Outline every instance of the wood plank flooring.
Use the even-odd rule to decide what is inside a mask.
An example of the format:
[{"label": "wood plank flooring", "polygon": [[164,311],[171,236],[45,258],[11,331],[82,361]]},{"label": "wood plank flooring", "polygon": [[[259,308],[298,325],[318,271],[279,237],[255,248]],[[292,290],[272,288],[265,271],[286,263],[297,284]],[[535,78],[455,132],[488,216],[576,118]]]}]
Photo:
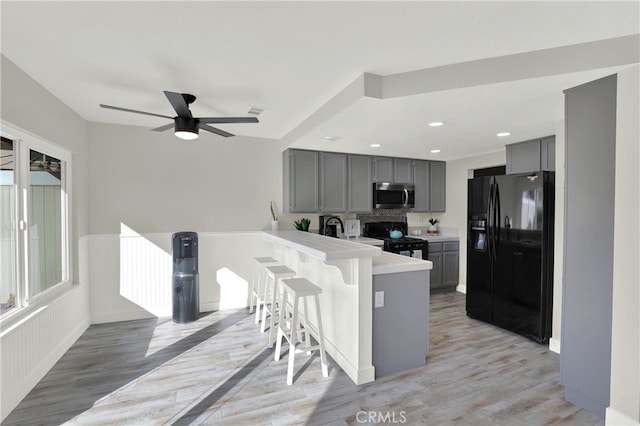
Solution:
[{"label": "wood plank flooring", "polygon": [[433,294],[431,301],[431,347],[425,366],[357,387],[330,358],[330,376],[322,377],[318,356],[297,356],[294,386],[286,387],[287,356],[275,363],[272,350],[266,349],[267,335],[261,334],[247,310],[215,312],[203,315],[198,321],[188,324],[174,324],[167,318],[124,322],[91,326],[9,416],[2,425],[182,425],[193,424],[220,425],[332,425],[389,423],[416,425],[603,425],[604,421],[565,401],[559,380],[559,356],[522,337],[467,317],[464,308],[465,296],[459,293]]}]

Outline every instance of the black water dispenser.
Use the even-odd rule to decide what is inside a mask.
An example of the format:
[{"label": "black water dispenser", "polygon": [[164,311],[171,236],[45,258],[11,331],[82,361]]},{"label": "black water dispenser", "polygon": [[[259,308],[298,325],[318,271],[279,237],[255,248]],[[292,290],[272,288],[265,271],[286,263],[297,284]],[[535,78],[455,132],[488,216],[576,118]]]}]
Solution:
[{"label": "black water dispenser", "polygon": [[173,272],[172,283],[173,317],[173,321],[177,323],[187,323],[197,320],[199,316],[199,289],[198,266],[198,235],[194,232],[179,232],[172,235]]}]

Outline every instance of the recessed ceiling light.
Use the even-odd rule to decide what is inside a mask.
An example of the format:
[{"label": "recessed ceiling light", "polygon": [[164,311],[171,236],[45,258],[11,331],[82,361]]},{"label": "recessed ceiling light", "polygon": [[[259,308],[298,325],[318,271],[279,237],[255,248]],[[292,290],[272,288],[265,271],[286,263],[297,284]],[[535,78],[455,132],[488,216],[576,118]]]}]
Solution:
[{"label": "recessed ceiling light", "polygon": [[439,149],[434,149],[429,152],[431,153],[435,153],[433,154],[437,153],[439,153],[442,151]]},{"label": "recessed ceiling light", "polygon": [[430,122],[429,125],[431,127],[437,127],[442,126],[446,123],[440,121]]},{"label": "recessed ceiling light", "polygon": [[370,147],[375,148],[381,147],[382,145],[378,143],[373,143],[375,144],[370,144]]},{"label": "recessed ceiling light", "polygon": [[335,141],[341,138],[338,136],[334,136],[328,135],[321,138],[322,141],[331,142]]},{"label": "recessed ceiling light", "polygon": [[263,108],[255,107],[250,107],[248,114],[255,115],[257,116],[263,113],[264,111],[264,109]]},{"label": "recessed ceiling light", "polygon": [[496,136],[501,137],[505,137],[511,135],[511,133],[509,132],[501,132],[496,134],[498,135]]}]

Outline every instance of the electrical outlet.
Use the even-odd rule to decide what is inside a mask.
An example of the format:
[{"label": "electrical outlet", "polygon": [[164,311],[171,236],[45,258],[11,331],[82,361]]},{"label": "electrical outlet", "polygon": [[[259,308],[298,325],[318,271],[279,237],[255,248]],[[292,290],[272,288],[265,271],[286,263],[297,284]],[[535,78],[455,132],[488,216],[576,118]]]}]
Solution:
[{"label": "electrical outlet", "polygon": [[375,292],[375,302],[374,307],[378,308],[379,307],[383,307],[384,305],[384,292],[382,291],[378,292]]}]

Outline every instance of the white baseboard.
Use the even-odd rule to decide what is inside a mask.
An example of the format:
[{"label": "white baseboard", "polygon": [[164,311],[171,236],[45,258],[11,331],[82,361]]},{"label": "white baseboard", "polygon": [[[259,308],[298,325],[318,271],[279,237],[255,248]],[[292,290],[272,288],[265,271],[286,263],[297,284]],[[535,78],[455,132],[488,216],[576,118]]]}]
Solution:
[{"label": "white baseboard", "polygon": [[560,340],[552,337],[549,341],[549,350],[558,354],[560,354],[561,348]]},{"label": "white baseboard", "polygon": [[461,293],[466,294],[466,285],[459,284],[456,288],[456,291]]},{"label": "white baseboard", "polygon": [[213,302],[201,303],[200,306],[200,312],[211,312],[220,310],[220,306],[219,308],[220,303],[216,301],[217,302]]},{"label": "white baseboard", "polygon": [[640,425],[640,421],[637,419],[635,420],[620,412],[607,406],[605,417],[605,425],[610,426],[636,426]]},{"label": "white baseboard", "polygon": [[145,319],[154,318],[155,316],[145,311],[139,310],[132,310],[130,311],[117,311],[105,313],[96,314],[92,314],[91,319],[91,324],[99,324],[116,322],[125,321]]}]

